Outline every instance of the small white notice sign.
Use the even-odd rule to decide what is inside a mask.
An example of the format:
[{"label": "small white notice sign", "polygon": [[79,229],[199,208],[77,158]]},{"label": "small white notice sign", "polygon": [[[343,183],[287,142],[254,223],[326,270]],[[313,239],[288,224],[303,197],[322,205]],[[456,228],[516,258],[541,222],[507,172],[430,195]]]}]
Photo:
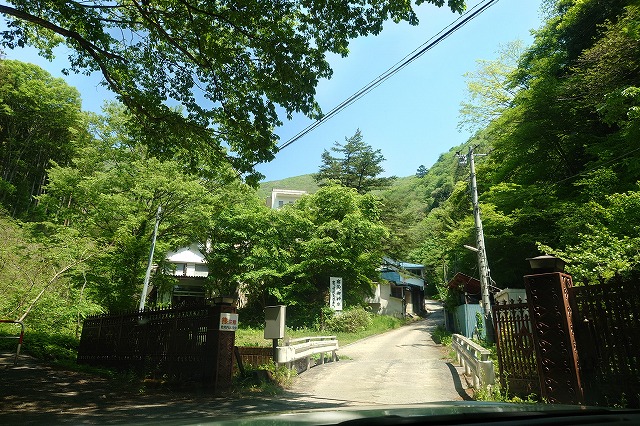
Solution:
[{"label": "small white notice sign", "polygon": [[342,311],[342,302],[343,298],[342,287],[342,277],[330,277],[330,308],[336,311]]},{"label": "small white notice sign", "polygon": [[221,313],[220,317],[219,330],[222,331],[236,331],[238,328],[238,314],[226,313]]}]

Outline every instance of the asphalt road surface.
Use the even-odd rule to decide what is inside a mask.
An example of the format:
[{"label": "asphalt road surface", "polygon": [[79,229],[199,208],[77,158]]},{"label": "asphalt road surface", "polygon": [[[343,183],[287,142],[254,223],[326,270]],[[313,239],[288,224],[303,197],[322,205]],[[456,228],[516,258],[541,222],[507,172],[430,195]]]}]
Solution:
[{"label": "asphalt road surface", "polygon": [[114,380],[48,365],[22,354],[17,366],[13,366],[13,357],[8,354],[0,354],[0,425],[103,424],[189,424],[239,416],[297,410],[337,408],[381,404],[404,404],[434,401],[454,401],[468,398],[461,384],[459,368],[454,367],[446,357],[447,350],[435,344],[429,333],[443,320],[441,306],[433,305],[431,315],[426,319],[405,327],[346,346],[339,351],[340,361],[315,367],[297,377],[292,389],[278,395],[231,395],[227,397],[214,397],[209,393],[187,388],[172,389],[141,387],[140,383]]},{"label": "asphalt road surface", "polygon": [[419,321],[381,335],[371,337],[349,345],[339,350],[340,361],[315,367],[299,376],[290,392],[311,402],[331,402],[342,405],[405,404],[444,401],[456,401],[468,399],[465,389],[466,383],[460,376],[462,370],[455,367],[447,357],[447,351],[433,341],[431,333],[437,325],[443,323],[443,308],[435,302],[429,305],[431,313],[426,320]]}]

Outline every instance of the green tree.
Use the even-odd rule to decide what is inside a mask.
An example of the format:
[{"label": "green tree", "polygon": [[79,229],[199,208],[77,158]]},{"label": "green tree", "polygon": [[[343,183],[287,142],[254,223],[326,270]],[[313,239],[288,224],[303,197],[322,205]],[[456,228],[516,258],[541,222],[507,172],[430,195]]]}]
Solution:
[{"label": "green tree", "polygon": [[[637,232],[631,224],[636,214],[633,194],[637,189],[639,155],[635,147],[639,129],[636,111],[638,103],[638,32],[640,17],[636,1],[555,1],[545,25],[537,32],[534,44],[524,51],[514,72],[503,73],[502,89],[517,87],[518,91],[497,109],[498,115],[485,115],[490,121],[470,142],[481,141],[492,153],[477,165],[480,200],[487,249],[492,275],[500,287],[522,285],[521,276],[529,271],[523,259],[539,254],[540,249],[558,254],[572,262],[569,269],[581,279],[624,273],[637,266]],[[443,180],[450,195],[431,209],[421,225],[424,244],[412,253],[433,272],[447,264],[449,270],[476,274],[472,256],[458,248],[463,244],[473,244],[473,224],[467,196],[462,197],[457,184],[449,192],[448,184],[457,180],[451,172]],[[444,167],[439,160],[423,178],[428,195],[436,180],[432,170]],[[617,215],[613,221],[614,211],[624,211],[627,216]],[[500,84],[493,87],[500,94]]]},{"label": "green tree", "polygon": [[295,203],[278,210],[269,209],[260,200],[241,190],[222,196],[215,210],[208,236],[211,245],[206,254],[215,291],[221,292],[235,291],[240,282],[248,303],[246,312],[261,321],[264,305],[282,303],[288,306],[288,324],[293,325],[312,325],[319,315],[328,295],[329,277],[340,276],[344,278],[345,306],[360,306],[372,290],[372,282],[377,276],[377,269],[382,257],[381,246],[388,233],[380,222],[379,204],[372,195],[360,195],[353,189],[333,185],[321,188],[316,194],[306,196]]},{"label": "green tree", "polygon": [[493,60],[477,60],[477,70],[465,73],[468,88],[467,99],[461,103],[459,128],[467,128],[471,130],[478,130],[485,127],[509,108],[516,94],[521,89],[511,77],[517,68],[517,63],[524,49],[522,41],[515,41],[504,46],[500,49],[498,58]]},{"label": "green tree", "polygon": [[0,60],[0,202],[14,217],[27,217],[34,214],[35,202],[47,181],[46,169],[50,166],[50,161],[55,161],[60,164],[68,164],[80,147],[88,141],[85,116],[81,111],[81,102],[79,94],[76,89],[69,86],[61,79],[55,78],[37,66],[17,61]]},{"label": "green tree", "polygon": [[54,334],[58,333],[70,335],[78,331],[78,319],[100,311],[100,307],[85,297],[83,283],[74,284],[74,275],[82,275],[86,270],[87,261],[98,254],[99,250],[91,239],[81,237],[76,230],[44,222],[24,224],[9,218],[4,211],[0,211],[0,237],[3,242],[0,246],[0,292],[3,296],[0,302],[0,314],[2,318],[22,321],[30,331],[41,331]]},{"label": "green tree", "polygon": [[302,284],[301,289],[309,286],[312,290],[306,294],[295,288],[301,300],[309,300],[323,303],[328,292],[329,276],[343,276],[344,290],[344,301],[347,306],[357,306],[363,304],[363,298],[372,293],[372,281],[378,277],[377,269],[382,259],[382,243],[389,233],[381,223],[379,201],[371,195],[359,195],[355,190],[337,186],[330,186],[321,189],[316,194],[302,199],[292,206],[294,210],[298,210],[312,222],[311,232],[308,238],[302,242],[302,246],[292,272],[305,275],[297,282]]},{"label": "green tree", "polygon": [[[268,208],[263,200],[257,197],[255,191],[238,182],[220,188],[212,199],[212,212],[209,225],[199,239],[200,244],[208,246],[204,253],[209,269],[208,281],[211,288],[217,295],[238,295],[240,290],[253,295],[256,286],[262,287],[269,270],[274,275],[282,274],[283,269],[273,266],[279,262],[279,256],[287,252],[290,247],[277,239],[282,235],[277,224],[276,212]],[[263,253],[267,257],[258,260]],[[245,284],[241,290],[241,283]]]},{"label": "green tree", "polygon": [[192,243],[209,218],[209,194],[200,179],[184,173],[181,165],[177,162],[163,161],[147,156],[144,148],[131,149],[125,146],[113,146],[111,141],[96,141],[74,160],[74,164],[66,167],[56,165],[49,170],[50,181],[41,200],[51,213],[54,221],[77,230],[80,236],[90,238],[101,248],[100,254],[92,258],[86,276],[91,284],[89,289],[97,302],[109,310],[127,309],[136,306],[142,284],[157,208],[162,207],[161,219],[156,250],[156,259],[162,259],[167,250]]},{"label": "green tree", "polygon": [[[625,37],[638,18],[627,19],[627,25],[613,24],[637,8],[631,1],[616,0],[608,2],[587,1],[581,2],[556,1],[556,12],[537,33],[533,46],[526,50],[513,77],[515,83],[523,87],[512,101],[513,106],[492,124],[493,165],[490,179],[496,182],[507,181],[520,184],[560,181],[562,189],[569,196],[576,191],[570,180],[600,161],[611,161],[615,156],[611,151],[621,152],[620,130],[601,118],[607,108],[602,104],[618,91],[622,91],[638,78],[635,55],[633,36]],[[630,187],[624,173],[620,173],[620,182]]]},{"label": "green tree", "polygon": [[[299,111],[315,118],[320,112],[314,96],[318,80],[332,76],[326,53],[347,54],[349,40],[358,36],[379,33],[387,19],[417,24],[418,20],[410,2],[381,1],[349,2],[335,0],[327,1],[258,2],[253,0],[237,2],[202,2],[188,1],[148,2],[135,0],[131,2],[70,2],[46,3],[36,0],[14,0],[0,6],[6,27],[1,33],[0,46],[9,49],[32,44],[46,57],[52,58],[54,47],[65,43],[70,49],[70,72],[101,72],[106,86],[148,127],[147,134],[158,135],[147,140],[161,151],[168,143],[162,136],[178,132],[185,138],[170,138],[170,142],[181,142],[187,149],[211,154],[214,159],[227,158],[241,172],[252,172],[254,163],[272,159],[276,150],[274,128],[281,124],[276,107],[281,107],[288,117]],[[457,12],[464,10],[464,0],[448,0],[450,9]],[[184,113],[168,107],[174,101],[183,106]],[[445,0],[427,0],[441,7]]]},{"label": "green tree", "polygon": [[640,266],[640,230],[636,224],[640,217],[640,191],[634,190],[623,193],[612,194],[602,197],[597,201],[593,200],[580,209],[575,205],[576,214],[566,220],[574,221],[575,238],[563,244],[555,244],[556,249],[553,245],[539,244],[540,251],[556,255],[567,261],[567,271],[573,275],[575,280],[578,284],[584,281],[594,282],[602,279],[606,280],[616,275],[627,275]]},{"label": "green tree", "polygon": [[357,189],[358,193],[363,194],[375,189],[388,187],[396,177],[377,177],[385,171],[380,164],[385,160],[380,149],[375,150],[364,142],[362,132],[358,129],[352,137],[345,139],[346,143],[342,145],[336,141],[330,151],[341,153],[341,157],[333,157],[329,151],[325,150],[322,155],[322,164],[314,178],[319,185],[325,185],[331,182],[336,182],[346,187]]}]

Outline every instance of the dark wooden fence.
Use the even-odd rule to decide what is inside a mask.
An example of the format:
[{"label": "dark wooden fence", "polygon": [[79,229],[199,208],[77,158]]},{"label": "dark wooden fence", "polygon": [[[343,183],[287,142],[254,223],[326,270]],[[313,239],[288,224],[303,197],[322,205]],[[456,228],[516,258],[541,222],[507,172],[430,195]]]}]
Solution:
[{"label": "dark wooden fence", "polygon": [[609,283],[576,287],[570,288],[570,295],[581,373],[585,396],[590,403],[604,405],[621,405],[640,408],[640,282],[633,280],[624,281],[619,279],[615,279]]},{"label": "dark wooden fence", "polygon": [[[610,282],[568,288],[568,296],[571,309],[566,313],[572,317],[579,364],[579,373],[584,393],[585,403],[595,405],[640,407],[640,278],[628,280],[616,279]],[[540,385],[528,303],[510,303],[493,306],[497,349],[501,384],[513,395],[526,396],[532,393],[540,395]]]},{"label": "dark wooden fence", "polygon": [[497,352],[499,364],[499,374],[501,386],[511,394],[526,396],[531,394],[540,395],[540,387],[537,369],[536,356],[527,302],[517,301],[511,301],[493,306],[493,310]]},{"label": "dark wooden fence", "polygon": [[237,347],[234,353],[234,369],[238,368],[238,364],[237,356],[240,355],[240,362],[243,367],[258,367],[262,365],[271,363],[273,360],[273,347]]},{"label": "dark wooden fence", "polygon": [[213,306],[192,307],[128,312],[115,315],[101,315],[85,318],[78,353],[78,363],[103,366],[121,369],[145,371],[150,374],[168,376],[174,379],[205,381],[211,377],[215,356],[212,341],[215,336],[220,310],[216,312]]}]

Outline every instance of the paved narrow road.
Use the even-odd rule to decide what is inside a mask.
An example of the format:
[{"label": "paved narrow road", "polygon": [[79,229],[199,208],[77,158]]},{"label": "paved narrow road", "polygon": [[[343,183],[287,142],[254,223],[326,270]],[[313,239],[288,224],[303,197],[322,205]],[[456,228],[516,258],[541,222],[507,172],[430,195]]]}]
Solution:
[{"label": "paved narrow road", "polygon": [[357,342],[340,349],[339,354],[341,361],[315,367],[299,376],[290,392],[309,401],[318,403],[331,401],[346,405],[403,404],[443,401],[453,401],[466,399],[466,394],[463,388],[464,381],[460,376],[461,370],[457,368],[447,359],[442,347],[436,344],[431,337],[431,333],[438,324],[443,324],[443,311],[442,306],[434,302],[429,305],[431,313],[427,319],[392,331]]},{"label": "paved narrow road", "polygon": [[466,396],[460,384],[459,371],[449,363],[442,348],[433,342],[430,333],[442,320],[442,308],[435,304],[431,309],[435,311],[426,319],[379,336],[372,337],[340,349],[341,361],[315,367],[299,376],[293,388],[282,395],[273,396],[213,397],[210,393],[187,389],[146,388],[134,382],[118,381],[46,365],[22,354],[18,366],[13,366],[13,356],[0,354],[0,424],[146,424],[212,421],[222,417],[314,409],[332,409],[357,405],[396,404],[459,400]]}]

